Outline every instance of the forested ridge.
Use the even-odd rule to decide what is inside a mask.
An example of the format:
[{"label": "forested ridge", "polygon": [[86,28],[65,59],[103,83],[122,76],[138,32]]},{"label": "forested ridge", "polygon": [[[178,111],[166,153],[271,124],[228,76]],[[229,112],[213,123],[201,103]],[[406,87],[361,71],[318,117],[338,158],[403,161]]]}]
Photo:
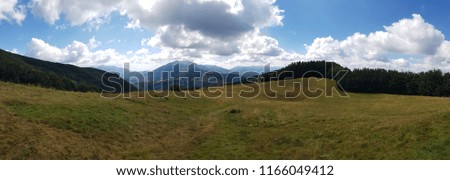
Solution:
[{"label": "forested ridge", "polygon": [[117,74],[107,73],[104,71],[92,68],[81,68],[76,66],[45,61],[14,54],[0,49],[0,80],[14,83],[34,85],[61,90],[86,92],[91,91],[96,91],[96,92],[104,90],[114,92],[121,92],[123,86],[125,91],[135,90],[128,82],[122,80]]},{"label": "forested ridge", "polygon": [[[264,80],[266,81],[290,78],[305,78],[312,77],[334,79],[339,81],[339,83],[345,91],[360,93],[381,93],[405,95],[438,96],[445,97],[450,97],[450,73],[445,73],[440,70],[436,69],[418,73],[410,72],[401,72],[396,70],[374,69],[367,68],[351,70],[333,62],[319,61],[311,61],[309,62],[298,62],[292,63],[282,69],[262,75]],[[347,74],[343,72],[347,70]]]}]

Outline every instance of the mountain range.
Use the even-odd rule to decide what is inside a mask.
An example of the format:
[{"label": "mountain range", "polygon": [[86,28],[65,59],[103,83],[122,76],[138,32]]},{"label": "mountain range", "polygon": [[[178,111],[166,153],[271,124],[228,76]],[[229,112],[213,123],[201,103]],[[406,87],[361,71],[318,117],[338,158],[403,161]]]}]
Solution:
[{"label": "mountain range", "polygon": [[264,66],[242,67],[236,67],[232,69],[228,69],[217,66],[197,64],[190,61],[174,61],[151,71],[136,72],[123,68],[112,66],[98,66],[94,68],[86,67],[79,67],[72,65],[52,62],[24,56],[16,54],[0,49],[0,80],[10,82],[25,84],[30,84],[50,88],[73,91],[100,91],[104,90],[110,92],[127,92],[139,89],[153,90],[154,89],[160,90],[172,88],[178,86],[175,88],[188,89],[215,86],[232,83],[240,82],[242,78],[260,75],[264,70]]},{"label": "mountain range", "polygon": [[[128,69],[111,66],[98,66],[95,67],[110,72],[119,73],[121,77],[141,89],[161,90],[171,88],[169,86],[179,85],[182,89],[193,88],[198,88],[233,83],[238,82],[242,78],[257,76],[263,73],[266,71],[265,66],[240,66],[228,69],[213,65],[205,65],[199,64],[189,61],[179,61],[177,60],[164,65],[152,71],[141,71],[143,72],[129,71]],[[271,67],[271,71],[279,69],[281,67]],[[181,80],[190,76],[192,80]],[[216,82],[212,83],[210,82],[216,79]],[[164,82],[167,85],[163,87]],[[188,72],[191,67],[192,71]],[[209,79],[209,82],[205,82]]]}]

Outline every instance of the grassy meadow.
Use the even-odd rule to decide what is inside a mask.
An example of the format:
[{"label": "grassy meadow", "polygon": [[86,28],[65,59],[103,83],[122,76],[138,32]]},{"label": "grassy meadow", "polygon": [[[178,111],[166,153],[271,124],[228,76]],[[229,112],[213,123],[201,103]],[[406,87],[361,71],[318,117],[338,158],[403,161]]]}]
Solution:
[{"label": "grassy meadow", "polygon": [[[213,98],[199,97],[178,98],[172,91],[169,97],[151,97],[139,98],[147,92],[133,93],[131,98],[102,98],[99,93],[88,93],[68,92],[0,82],[0,159],[446,159],[450,159],[450,98],[389,95],[383,94],[356,94],[348,93],[349,97],[339,97],[332,80],[313,81],[310,85],[310,90],[319,87],[329,93],[334,92],[333,97],[327,97],[317,92],[306,92],[296,98],[286,98],[283,90],[288,89],[298,93],[300,89],[306,91],[305,86],[294,88],[294,84],[307,81],[301,79],[285,81],[284,87],[278,87],[266,94],[277,98],[269,98],[262,94],[243,93],[244,98],[237,96],[241,90],[246,91],[256,88],[267,89],[262,83],[257,84],[228,86],[210,89],[225,91],[224,95]],[[231,98],[225,97],[231,93],[235,95]],[[216,96],[217,92],[207,94]],[[308,98],[304,96],[313,96],[317,98]]]}]

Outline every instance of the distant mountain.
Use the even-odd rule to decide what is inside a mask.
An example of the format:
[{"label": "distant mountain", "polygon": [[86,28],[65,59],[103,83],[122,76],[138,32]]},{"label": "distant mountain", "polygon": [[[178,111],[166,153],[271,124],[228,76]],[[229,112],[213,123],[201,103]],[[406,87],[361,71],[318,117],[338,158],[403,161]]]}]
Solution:
[{"label": "distant mountain", "polygon": [[129,73],[125,73],[127,69],[119,67],[113,66],[96,66],[95,68],[102,70],[107,72],[114,73],[118,74],[119,76],[127,81],[132,84],[136,84],[140,82],[143,82],[148,81],[147,76],[144,76],[144,79],[139,79],[134,77],[140,77],[141,74],[144,75],[148,74],[149,73],[145,71],[143,72],[130,71],[128,70]]},{"label": "distant mountain", "polygon": [[[243,73],[249,72],[261,74],[266,72],[265,66],[238,66],[233,68],[229,71],[234,72],[239,72],[241,74],[245,74]],[[280,69],[282,68],[278,66],[270,66],[269,73],[270,71],[274,71]]]},{"label": "distant mountain", "polygon": [[151,75],[148,76],[149,81],[158,81],[165,80],[168,78],[163,76],[165,72],[166,75],[169,71],[169,75],[177,70],[176,68],[178,68],[181,73],[186,72],[189,70],[189,66],[195,67],[194,68],[194,72],[198,72],[202,75],[203,75],[208,72],[216,72],[222,74],[226,74],[230,72],[230,70],[216,66],[208,65],[201,65],[194,63],[190,61],[174,61],[170,63],[169,63],[158,68],[151,72]]},{"label": "distant mountain", "polygon": [[25,84],[30,84],[62,90],[77,91],[101,91],[103,90],[113,92],[121,92],[122,88],[126,92],[136,90],[136,88],[127,82],[120,78],[118,74],[112,73],[107,73],[104,71],[93,68],[81,68],[76,66],[58,63],[50,62],[14,54],[0,49],[0,80],[10,82]]},{"label": "distant mountain", "polygon": [[94,68],[108,72],[120,74],[120,77],[123,77],[123,75],[122,75],[125,69],[120,67],[114,66],[106,66],[103,65],[99,66],[92,67]]},{"label": "distant mountain", "polygon": [[[190,61],[174,61],[158,68],[153,71],[141,71],[143,72],[129,71],[128,75],[125,72],[125,68],[113,66],[96,66],[95,68],[103,70],[108,72],[115,73],[119,74],[121,78],[125,79],[132,84],[137,84],[141,82],[160,81],[167,80],[167,77],[161,76],[164,74],[169,74],[175,71],[174,66],[179,63],[179,68],[180,72],[187,71],[190,64],[194,64],[195,70],[201,73],[202,75],[208,72],[217,72],[221,74],[226,74],[232,72],[229,70],[221,67],[210,65],[202,65],[194,63]],[[142,79],[142,75],[144,76]]]},{"label": "distant mountain", "polygon": [[190,61],[174,61],[160,67],[149,73],[144,74],[147,81],[141,82],[135,85],[141,89],[158,90],[165,90],[173,88],[180,89],[191,89],[205,87],[222,85],[233,81],[233,76],[235,81],[237,76],[238,75],[232,74],[230,70],[221,67],[210,65],[202,65],[194,63]]},{"label": "distant mountain", "polygon": [[217,72],[222,74],[226,74],[232,72],[228,69],[226,69],[218,66],[212,65],[204,65],[196,64],[196,66],[200,69],[207,71],[213,72]]},{"label": "distant mountain", "polygon": [[[184,89],[188,89],[206,87],[240,82],[243,79],[260,75],[266,71],[265,66],[240,66],[230,69],[223,68],[218,66],[210,65],[203,65],[188,61],[173,61],[158,68],[151,72],[134,72],[124,73],[124,68],[112,66],[97,66],[97,68],[110,72],[120,73],[120,76],[140,89],[153,90],[166,90],[174,87]],[[270,72],[281,68],[279,67],[270,67]]]}]

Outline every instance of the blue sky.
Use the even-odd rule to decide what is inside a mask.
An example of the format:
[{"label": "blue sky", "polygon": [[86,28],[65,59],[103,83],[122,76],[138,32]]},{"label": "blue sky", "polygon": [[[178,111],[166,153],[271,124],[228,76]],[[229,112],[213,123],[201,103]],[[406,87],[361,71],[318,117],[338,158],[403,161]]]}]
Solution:
[{"label": "blue sky", "polygon": [[343,39],[357,32],[368,34],[375,31],[383,30],[383,26],[391,24],[403,18],[408,18],[415,13],[421,14],[426,21],[432,24],[446,35],[450,34],[450,2],[437,0],[343,0],[303,0],[289,1],[285,0],[276,2],[284,11],[285,18],[283,19],[284,26],[271,28],[270,33],[279,40],[283,48],[298,50],[303,50],[303,44],[308,44],[318,37],[332,36],[337,39]]},{"label": "blue sky", "polygon": [[445,37],[450,34],[450,1],[410,0],[361,0],[357,1],[343,0],[279,0],[275,2],[271,0],[195,0],[190,3],[184,0],[164,1],[142,1],[101,0],[92,2],[88,0],[73,1],[65,0],[1,0],[0,5],[0,48],[26,55],[46,60],[83,66],[119,66],[126,62],[131,62],[132,68],[140,70],[150,70],[173,60],[189,60],[205,64],[213,64],[225,67],[259,65],[270,63],[277,65],[285,65],[294,61],[323,59],[337,62],[351,68],[374,67],[413,71],[419,71],[436,68],[450,71],[450,44]]}]

